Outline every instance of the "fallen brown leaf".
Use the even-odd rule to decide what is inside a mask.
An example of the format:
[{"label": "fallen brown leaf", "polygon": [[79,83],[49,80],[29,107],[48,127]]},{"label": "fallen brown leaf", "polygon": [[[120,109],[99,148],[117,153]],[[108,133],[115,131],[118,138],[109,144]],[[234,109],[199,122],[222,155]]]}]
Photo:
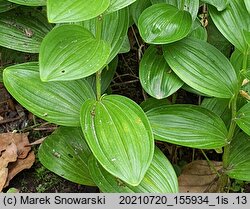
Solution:
[{"label": "fallen brown leaf", "polygon": [[[211,168],[206,160],[197,160],[192,162],[185,166],[181,174],[178,179],[179,185],[179,192],[186,193],[196,193],[219,192],[219,187],[218,176],[216,172]],[[219,171],[222,167],[222,162],[211,161],[214,165],[217,171]]]},{"label": "fallen brown leaf", "polygon": [[18,159],[16,162],[12,163],[8,166],[9,170],[7,180],[5,185],[3,186],[6,187],[9,185],[10,180],[20,172],[25,169],[27,169],[31,168],[31,167],[35,161],[35,155],[33,151],[31,152],[30,152],[26,158],[22,159]]},{"label": "fallen brown leaf", "polygon": [[9,184],[9,182],[15,175],[23,170],[31,167],[35,160],[35,157],[34,152],[30,152],[31,148],[27,146],[29,143],[28,137],[28,133],[23,134],[15,133],[2,133],[4,134],[0,134],[0,191]]},{"label": "fallen brown leaf", "polygon": [[0,170],[0,190],[1,192],[3,188],[6,182],[6,181],[8,174],[8,168],[3,168],[1,169]]}]

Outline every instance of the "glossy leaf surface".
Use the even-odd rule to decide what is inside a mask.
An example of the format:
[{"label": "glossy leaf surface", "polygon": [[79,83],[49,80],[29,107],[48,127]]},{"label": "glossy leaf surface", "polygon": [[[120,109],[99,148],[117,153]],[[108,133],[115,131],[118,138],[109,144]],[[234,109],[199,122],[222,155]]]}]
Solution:
[{"label": "glossy leaf surface", "polygon": [[151,6],[151,1],[149,0],[138,0],[134,2],[130,7],[130,13],[136,25],[138,25],[138,20],[141,14],[144,10],[150,6]]},{"label": "glossy leaf surface", "polygon": [[88,144],[94,155],[105,169],[112,174],[131,185],[136,186],[141,182],[152,160],[154,149],[154,141],[152,131],[148,120],[142,109],[133,101],[125,97],[117,95],[109,95],[101,98],[101,101],[88,100],[83,104],[81,112],[81,124],[84,135]]},{"label": "glossy leaf surface", "polygon": [[42,81],[71,80],[77,79],[81,78],[86,77],[96,72],[104,66],[109,57],[110,50],[110,46],[104,41],[96,39],[89,31],[78,25],[63,25],[53,29],[44,39],[41,45],[41,49],[40,51],[39,58],[40,76]]},{"label": "glossy leaf surface", "polygon": [[163,55],[162,49],[155,46],[150,46],[145,52],[140,63],[139,72],[139,76],[141,84],[145,91],[150,95],[158,99],[162,99],[167,97],[174,93],[175,92],[181,87],[183,83],[175,74],[170,68],[164,58]]},{"label": "glossy leaf surface", "polygon": [[199,0],[152,0],[150,1],[154,4],[159,3],[166,3],[174,6],[181,10],[183,10],[188,11],[191,15],[193,20],[195,20],[198,12],[199,6]]},{"label": "glossy leaf surface", "polygon": [[55,0],[47,0],[47,12],[49,21],[55,23],[76,22],[78,22],[86,20],[91,19],[100,15],[107,9],[110,3],[110,0],[83,0],[85,1],[79,0],[65,0],[61,1]]},{"label": "glossy leaf surface", "polygon": [[235,120],[237,124],[243,131],[249,135],[250,135],[250,103],[245,104],[237,113],[237,115],[235,119]]},{"label": "glossy leaf surface", "polygon": [[249,14],[250,14],[250,1],[248,0],[244,0],[245,5]]},{"label": "glossy leaf surface", "polygon": [[26,8],[27,9],[22,8],[17,10],[11,10],[6,13],[0,13],[0,45],[10,49],[12,49],[24,52],[35,53],[39,52],[40,45],[42,41],[45,36],[53,27],[47,22],[47,18],[44,14],[37,10]]},{"label": "glossy leaf surface", "polygon": [[235,93],[237,86],[237,77],[233,67],[227,58],[217,49],[211,45],[201,40],[196,39],[192,38],[187,38],[176,43],[171,44],[164,46],[164,56],[173,71],[186,83],[191,87],[205,94],[216,97],[223,98],[231,98]]},{"label": "glossy leaf surface", "polygon": [[[127,36],[127,33],[129,25],[129,12],[127,8],[121,10],[111,13],[112,14],[103,15],[102,26],[102,30],[101,39],[108,43],[111,47],[111,51],[108,59],[106,63],[108,64],[119,52]],[[96,19],[91,19],[93,20],[85,21],[83,22],[83,26],[94,34],[96,34]]]},{"label": "glossy leaf surface", "polygon": [[46,168],[60,176],[66,179],[79,184],[86,185],[94,186],[95,184],[92,179],[88,167],[88,162],[89,158],[92,154],[84,138],[81,128],[65,127],[59,127],[56,131],[45,139],[39,148],[38,156],[40,161]]},{"label": "glossy leaf surface", "polygon": [[192,105],[167,105],[154,108],[146,112],[150,122],[155,138],[155,139],[179,145],[202,149],[211,149],[223,147],[225,145],[227,136],[227,130],[221,118],[214,113],[204,108],[198,106]]},{"label": "glossy leaf surface", "polygon": [[46,5],[46,1],[48,0],[9,0],[7,1],[22,5],[31,6],[42,6]]},{"label": "glossy leaf surface", "polygon": [[245,40],[243,31],[246,30],[246,31],[250,31],[250,17],[249,13],[248,13],[243,0],[239,1],[240,0],[230,0],[228,5],[226,9],[221,12],[217,11],[217,9],[211,6],[209,8],[209,12],[216,26],[225,37],[238,49],[242,52],[246,51],[248,46],[247,45],[246,40]]},{"label": "glossy leaf surface", "polygon": [[173,6],[163,3],[159,4],[155,4],[149,7],[143,11],[139,18],[138,22],[138,26],[140,34],[144,41],[148,43],[155,44],[165,44],[169,43],[174,42],[183,38],[188,34],[191,28],[192,24],[192,19],[190,13],[182,10],[180,10]]},{"label": "glossy leaf surface", "polygon": [[4,84],[13,97],[23,106],[28,110],[39,117],[50,122],[61,125],[68,126],[80,126],[80,110],[81,106],[85,100],[91,98],[95,98],[95,95],[90,86],[88,82],[84,80],[80,80],[68,82],[53,82],[45,83],[40,80],[38,63],[27,63],[23,64],[7,67],[4,71]]},{"label": "glossy leaf surface", "polygon": [[229,158],[229,163],[228,170],[226,170],[226,173],[232,178],[245,181],[250,181],[250,137],[243,133],[239,133],[232,142],[231,145],[230,153]]},{"label": "glossy leaf surface", "polygon": [[110,0],[110,4],[106,12],[104,13],[111,13],[119,10],[128,6],[136,1],[137,0]]},{"label": "glossy leaf surface", "polygon": [[160,150],[161,149],[156,148],[152,162],[143,179],[139,185],[135,187],[125,183],[113,176],[104,169],[98,162],[94,157],[90,158],[89,167],[92,177],[95,182],[102,192],[115,193],[178,193],[178,184],[176,175],[174,170],[171,164],[165,156]]},{"label": "glossy leaf surface", "polygon": [[[101,90],[102,94],[106,91],[112,81],[113,78],[115,74],[118,63],[118,57],[116,57],[102,70],[101,79]],[[96,75],[94,74],[86,78],[86,79],[90,84],[94,92],[96,92]]]},{"label": "glossy leaf surface", "polygon": [[202,2],[209,4],[215,7],[216,7],[217,10],[220,11],[224,10],[227,6],[230,0],[202,0]]}]

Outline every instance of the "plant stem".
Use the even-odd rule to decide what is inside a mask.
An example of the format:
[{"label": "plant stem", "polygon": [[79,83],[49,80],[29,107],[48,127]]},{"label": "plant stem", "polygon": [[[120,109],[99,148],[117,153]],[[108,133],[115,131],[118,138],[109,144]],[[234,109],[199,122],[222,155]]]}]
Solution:
[{"label": "plant stem", "polygon": [[[97,101],[100,101],[101,95],[101,77],[102,69],[100,69],[100,70],[96,72],[96,93]],[[101,39],[102,29],[103,18],[104,17],[100,16],[96,18],[96,37],[99,41]]]},{"label": "plant stem", "polygon": [[[235,96],[233,97],[231,105],[232,115],[231,121],[227,138],[227,144],[224,148],[224,151],[222,159],[223,161],[223,169],[225,170],[228,168],[229,164],[230,146],[230,144],[233,139],[235,131],[236,125],[235,119],[237,115],[237,101],[239,93],[243,80],[244,79],[242,75],[239,75],[238,82],[237,90]],[[244,54],[243,60],[241,73],[243,74],[246,72],[247,68],[248,54],[248,49]],[[220,190],[223,191],[225,187],[228,183],[228,177],[224,172],[220,180],[221,186]]]}]

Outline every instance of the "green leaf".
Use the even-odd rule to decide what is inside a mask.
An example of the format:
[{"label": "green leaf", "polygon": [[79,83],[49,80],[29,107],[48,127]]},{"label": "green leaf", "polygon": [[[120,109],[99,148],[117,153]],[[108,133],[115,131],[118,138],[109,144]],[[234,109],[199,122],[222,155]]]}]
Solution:
[{"label": "green leaf", "polygon": [[85,1],[79,0],[66,0],[62,1],[54,0],[47,0],[47,9],[48,19],[50,22],[57,23],[74,22],[78,22],[86,20],[91,19],[100,15],[107,9],[110,3],[110,0],[83,0]]},{"label": "green leaf", "polygon": [[123,42],[122,46],[119,51],[120,55],[122,53],[127,53],[131,50],[129,38],[127,35]]},{"label": "green leaf", "polygon": [[174,6],[181,10],[183,10],[187,11],[191,14],[193,22],[196,19],[199,7],[199,0],[151,0],[152,4],[161,3],[166,3]]},{"label": "green leaf", "polygon": [[211,18],[208,18],[208,21],[209,23],[206,28],[207,29],[208,37],[208,43],[209,43],[214,46],[223,53],[226,57],[230,57],[233,45],[232,47],[232,45],[221,33],[218,29],[213,22]]},{"label": "green leaf", "polygon": [[42,41],[45,36],[53,27],[49,24],[48,24],[46,16],[38,10],[34,9],[26,8],[19,8],[16,10],[12,10],[5,13],[0,13],[0,45],[10,49],[12,49],[24,52],[35,53],[39,52],[40,45]]},{"label": "green leaf", "polygon": [[204,108],[198,106],[192,105],[166,105],[165,107],[163,106],[157,107],[150,110],[146,113],[150,122],[156,140],[158,140],[189,147],[203,149],[211,149],[223,147],[226,143],[227,135],[227,130],[221,118],[214,113]]},{"label": "green leaf", "polygon": [[108,173],[98,162],[94,157],[90,157],[89,166],[90,172],[93,179],[102,192],[117,193],[178,193],[178,184],[176,175],[174,170],[171,164],[165,156],[160,150],[161,149],[156,148],[152,162],[144,177],[139,185],[135,187],[125,183]]},{"label": "green leaf", "polygon": [[162,49],[156,46],[151,45],[153,46],[148,47],[144,54],[140,63],[139,72],[139,76],[141,84],[143,88],[148,94],[157,99],[162,99],[167,97],[171,95],[179,89],[183,84],[183,83],[175,74],[170,68],[164,58],[163,55]]},{"label": "green leaf", "polygon": [[227,58],[217,49],[211,45],[201,40],[192,38],[187,38],[176,43],[167,45],[163,47],[164,52],[164,56],[173,71],[186,83],[191,87],[207,95],[216,97],[221,98],[229,98],[233,97],[237,88],[237,77],[233,67]]},{"label": "green leaf", "polygon": [[182,10],[180,10],[173,6],[163,3],[159,4],[155,4],[149,7],[143,11],[139,18],[138,22],[138,26],[140,34],[145,42],[153,44],[165,44],[169,43],[174,42],[183,38],[188,35],[192,25],[192,19],[190,13]]},{"label": "green leaf", "polygon": [[164,106],[166,105],[170,105],[171,103],[167,98],[163,99],[156,99],[152,97],[151,97],[147,99],[140,104],[141,108],[145,111],[143,112],[146,112],[156,107]]},{"label": "green leaf", "polygon": [[130,13],[136,25],[138,25],[138,21],[139,17],[144,10],[150,6],[151,6],[151,1],[149,0],[138,0],[134,2],[130,7]]},{"label": "green leaf", "polygon": [[78,25],[61,25],[61,26],[54,28],[44,39],[41,46],[39,57],[40,76],[42,81],[46,81],[73,80],[81,78],[86,77],[96,72],[104,66],[107,61],[109,57],[110,50],[110,46],[104,41],[96,39],[89,31]]},{"label": "green leaf", "polygon": [[95,95],[90,86],[88,82],[84,80],[80,80],[68,82],[51,82],[47,83],[41,82],[39,75],[39,71],[38,63],[26,63],[18,65],[11,66],[5,69],[3,74],[4,80],[4,84],[7,89],[16,100],[23,106],[28,110],[39,117],[50,122],[61,125],[68,126],[80,126],[80,108],[84,101],[90,98],[95,98]]},{"label": "green leaf", "polygon": [[88,144],[94,155],[105,169],[110,173],[131,185],[136,186],[141,182],[152,160],[154,149],[154,141],[152,131],[148,120],[142,109],[133,101],[125,97],[117,95],[110,95],[106,96],[103,96],[100,101],[88,100],[84,103],[81,112],[81,124],[84,135]]},{"label": "green leaf", "polygon": [[6,0],[0,0],[0,13],[8,11],[18,6],[18,5],[15,4]]},{"label": "green leaf", "polygon": [[246,133],[249,135],[250,135],[250,127],[249,129],[250,125],[250,103],[248,103],[246,104],[238,110],[237,115],[235,119],[235,121],[240,128]]},{"label": "green leaf", "polygon": [[226,9],[221,12],[217,11],[217,9],[211,6],[209,6],[209,13],[211,16],[216,26],[223,35],[238,49],[242,52],[246,51],[248,46],[244,37],[243,31],[246,30],[246,31],[250,31],[250,17],[249,13],[248,13],[243,0],[239,1],[240,0],[230,0],[228,5]]},{"label": "green leaf", "polygon": [[88,162],[89,158],[92,154],[86,142],[82,132],[81,128],[67,127],[60,127],[52,134],[46,138],[39,148],[38,156],[40,161],[46,168],[60,176],[66,179],[76,183],[85,185],[94,186],[95,184],[92,179],[88,167]]},{"label": "green leaf", "polygon": [[137,0],[110,0],[110,4],[108,8],[105,13],[111,13],[119,10],[128,6],[136,1]]},{"label": "green leaf", "polygon": [[[103,15],[102,26],[101,32],[102,30],[101,39],[103,40],[110,44],[111,48],[111,52],[110,53],[109,58],[106,63],[109,63],[119,52],[127,36],[128,29],[129,25],[129,13],[128,8],[124,8],[126,9],[123,9],[107,15]],[[92,20],[82,22],[83,26],[94,34],[96,34],[96,19],[92,19]]]},{"label": "green leaf", "polygon": [[226,125],[230,125],[231,121],[231,110],[229,108],[229,99],[213,98],[204,98],[201,104],[201,107],[203,107],[209,110],[210,110],[219,116],[223,120]]},{"label": "green leaf", "polygon": [[247,64],[247,68],[246,72],[242,72],[241,69],[242,71],[243,60],[244,54],[238,50],[236,49],[232,54],[230,58],[230,62],[231,62],[234,68],[237,73],[237,75],[241,75],[239,74],[242,73],[244,77],[245,77],[250,80],[250,53],[248,56]]},{"label": "green leaf", "polygon": [[22,5],[31,6],[42,6],[46,5],[46,1],[48,0],[9,0],[7,1]]},{"label": "green leaf", "polygon": [[228,161],[230,162],[226,171],[227,175],[231,178],[246,181],[250,181],[250,140],[249,136],[248,136],[243,133],[239,133],[232,142]]},{"label": "green leaf", "polygon": [[[118,57],[116,57],[102,70],[101,77],[101,92],[104,93],[106,91],[110,84],[115,74],[117,66],[118,66]],[[96,92],[96,75],[94,74],[86,78],[86,79],[90,84],[94,92]]]},{"label": "green leaf", "polygon": [[193,26],[193,28],[192,32],[187,36],[192,37],[206,41],[207,41],[207,32],[206,28],[202,26],[200,21],[197,18],[194,22],[192,28]]},{"label": "green leaf", "polygon": [[245,5],[249,14],[250,14],[250,1],[248,0],[244,0]]},{"label": "green leaf", "polygon": [[203,2],[211,5],[215,7],[217,7],[215,8],[219,11],[223,11],[222,10],[226,9],[227,6],[230,0],[200,0]]}]

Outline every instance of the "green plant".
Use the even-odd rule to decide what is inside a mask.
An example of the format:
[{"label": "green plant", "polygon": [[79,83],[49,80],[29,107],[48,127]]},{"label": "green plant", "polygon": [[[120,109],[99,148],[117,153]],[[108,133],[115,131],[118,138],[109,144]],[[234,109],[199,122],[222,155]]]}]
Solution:
[{"label": "green plant", "polygon": [[[26,63],[7,67],[3,73],[4,84],[17,101],[40,118],[62,126],[44,141],[39,150],[39,158],[44,166],[61,176],[74,182],[87,185],[96,185],[104,192],[178,192],[177,178],[172,166],[166,157],[154,144],[154,140],[200,149],[223,149],[223,168],[220,172],[220,180],[221,192],[227,186],[229,178],[250,181],[250,128],[250,107],[248,94],[250,71],[250,29],[249,0],[222,0],[218,1],[208,0],[93,0],[66,0],[62,1],[54,0],[13,0],[11,1],[0,1],[0,5],[14,3],[31,6],[43,6],[41,7],[19,7],[15,9],[5,6],[0,15],[0,46],[31,53],[39,53],[39,61]],[[149,95],[158,100],[148,99],[140,106],[128,98],[117,95],[106,95],[105,91],[112,79],[117,65],[116,56],[128,45],[127,31],[130,25],[130,15],[139,30],[139,34],[148,46],[140,63],[139,75],[142,86]],[[199,21],[198,12],[201,2],[204,9],[208,6],[209,15],[215,26],[234,47],[230,60],[214,46],[206,41],[209,35]],[[206,97],[200,105],[172,104],[159,99],[167,98],[181,88]]]}]

